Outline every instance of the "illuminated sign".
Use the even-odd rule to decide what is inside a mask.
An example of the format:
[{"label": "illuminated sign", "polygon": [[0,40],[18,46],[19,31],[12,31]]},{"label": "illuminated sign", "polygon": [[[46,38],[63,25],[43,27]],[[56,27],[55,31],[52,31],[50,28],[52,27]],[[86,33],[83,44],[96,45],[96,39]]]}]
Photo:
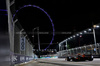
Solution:
[{"label": "illuminated sign", "polygon": [[20,49],[21,51],[25,51],[25,37],[22,35],[21,34],[20,41]]}]

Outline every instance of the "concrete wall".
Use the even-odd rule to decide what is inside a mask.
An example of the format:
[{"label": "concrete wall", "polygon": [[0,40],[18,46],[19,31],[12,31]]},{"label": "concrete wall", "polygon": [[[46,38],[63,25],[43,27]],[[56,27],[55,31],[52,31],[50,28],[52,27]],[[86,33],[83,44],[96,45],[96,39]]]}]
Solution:
[{"label": "concrete wall", "polygon": [[[32,53],[32,49],[33,49],[31,45],[30,47],[30,43],[29,43],[27,38],[26,37],[25,43],[26,47],[25,45],[25,51],[20,51],[20,36],[21,36],[20,32],[22,29],[22,27],[18,26],[19,23],[16,24],[15,19],[12,23],[12,16],[13,18],[12,13],[13,15],[12,10],[14,13],[15,10],[14,9],[16,8],[12,7],[14,8],[9,8],[16,5],[11,5],[12,1],[11,3],[10,0],[6,0],[7,4],[8,14],[8,22],[9,34],[10,44],[10,48],[11,52],[18,53],[19,54],[28,55],[28,57],[31,51]],[[15,0],[11,0],[13,1]],[[17,22],[18,22],[18,21],[17,20]],[[18,32],[19,32],[19,33],[18,34]],[[23,36],[24,36],[24,35],[23,34]]]},{"label": "concrete wall", "polygon": [[[6,0],[7,8],[8,12],[7,10],[8,14],[8,24],[7,22],[8,26],[7,25],[8,29],[7,27],[8,31],[5,32],[7,33],[2,33],[3,35],[2,34],[3,37],[6,36],[5,38],[7,39],[4,39],[4,42],[0,42],[1,43],[3,43],[5,48],[4,51],[6,48],[6,51],[9,51],[5,53],[9,55],[7,56],[6,54],[7,57],[4,58],[8,58],[8,64],[3,65],[6,66],[13,66],[15,62],[16,63],[19,63],[20,61],[20,63],[23,62],[27,61],[26,57],[27,58],[28,58],[29,61],[31,57],[31,60],[33,55],[34,55],[33,52],[33,48],[31,44],[30,46],[30,44],[27,38],[26,37],[25,44],[25,50],[23,51],[20,50],[20,45],[21,47],[20,43],[20,39],[21,35],[23,35],[25,38],[25,35],[24,34],[16,34],[16,32],[20,32],[22,29],[23,28],[19,26],[18,21],[14,20],[12,21],[13,14],[14,14],[16,10],[15,11],[15,6],[14,1],[16,0]],[[1,33],[0,35],[0,41],[1,39]],[[2,65],[0,65],[0,66],[4,66]],[[0,51],[1,53],[1,48]],[[6,47],[7,45],[7,49]]]}]

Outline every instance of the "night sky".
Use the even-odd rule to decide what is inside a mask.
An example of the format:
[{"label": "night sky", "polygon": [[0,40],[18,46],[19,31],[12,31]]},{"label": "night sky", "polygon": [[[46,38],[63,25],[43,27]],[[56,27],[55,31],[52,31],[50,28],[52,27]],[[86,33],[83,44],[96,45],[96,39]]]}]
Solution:
[{"label": "night sky", "polygon": [[1,1],[3,0],[0,0],[0,22],[1,26],[0,27],[0,31],[2,31],[6,32],[8,30],[6,28],[8,27],[6,26],[7,27],[3,26],[8,24],[6,24],[7,22],[7,18],[6,5],[5,0]]},{"label": "night sky", "polygon": [[[97,7],[99,6],[99,2],[95,1],[86,1],[82,0],[78,1],[74,0],[75,1],[71,0],[66,1],[68,0],[16,0],[15,4],[16,6],[16,10],[17,10],[21,7],[25,5],[32,4],[32,5],[36,5],[40,7],[46,11],[51,17],[51,20],[52,18],[54,24],[55,32],[71,32],[71,34],[55,34],[54,40],[53,43],[57,43],[58,41],[58,43],[67,38],[75,33],[79,32],[85,29],[92,27],[92,23],[95,24],[96,24],[100,23],[100,6],[98,9]],[[28,34],[28,32],[32,32],[32,29],[36,28],[34,27],[39,27],[39,31],[42,32],[52,32],[52,27],[51,23],[49,19],[46,15],[45,13],[40,10],[36,8],[30,7],[26,8],[24,8],[20,10],[17,14],[18,19],[22,26],[27,32]],[[40,39],[41,47],[42,49],[46,48],[49,44],[52,38],[52,34],[47,34],[49,35],[40,35]],[[93,43],[92,39],[93,37],[91,36],[87,36],[91,38],[91,42],[88,42],[85,40],[86,38],[89,39],[87,37],[82,39],[80,39],[80,40],[84,40],[83,43],[87,42],[86,44]],[[49,48],[49,49],[53,49],[54,48],[58,49],[58,45],[56,44],[52,44]],[[79,39],[75,40],[77,41],[73,41],[71,42],[75,43],[72,47],[78,43],[79,42]],[[37,44],[37,35],[35,35],[35,39],[34,40],[35,44]],[[32,41],[33,41],[32,37],[30,36],[33,36],[29,34],[29,36],[31,40]],[[37,46],[34,47],[37,48]],[[81,44],[83,45],[85,44]],[[1,0],[0,1],[1,3]]]}]

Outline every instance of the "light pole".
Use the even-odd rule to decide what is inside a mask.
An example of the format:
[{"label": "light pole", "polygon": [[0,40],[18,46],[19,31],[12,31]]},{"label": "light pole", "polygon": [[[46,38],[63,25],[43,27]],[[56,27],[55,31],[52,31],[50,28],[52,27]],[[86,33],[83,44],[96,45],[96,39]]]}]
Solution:
[{"label": "light pole", "polygon": [[61,51],[62,50],[61,45],[61,43],[59,43],[59,51]]},{"label": "light pole", "polygon": [[39,33],[39,27],[37,27],[33,29],[33,37],[32,35],[33,39],[33,44],[34,42],[34,30],[37,29],[38,40],[38,44],[39,54],[39,59],[40,57],[40,44]]},{"label": "light pole", "polygon": [[93,35],[94,37],[95,49],[97,55],[97,48],[96,39],[95,28],[99,26],[96,25],[93,25]]},{"label": "light pole", "polygon": [[60,52],[60,47],[61,45],[59,43],[59,50]]},{"label": "light pole", "polygon": [[39,33],[39,27],[37,27],[38,37],[38,42],[39,52],[40,50],[40,44]]},{"label": "light pole", "polygon": [[67,44],[68,44],[66,39],[66,45],[65,46],[67,51]]}]

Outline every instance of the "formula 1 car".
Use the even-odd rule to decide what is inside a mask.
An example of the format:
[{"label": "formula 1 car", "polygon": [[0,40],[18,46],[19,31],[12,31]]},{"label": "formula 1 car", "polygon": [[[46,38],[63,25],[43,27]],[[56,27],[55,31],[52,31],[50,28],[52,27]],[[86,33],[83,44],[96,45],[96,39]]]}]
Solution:
[{"label": "formula 1 car", "polygon": [[86,60],[93,61],[93,57],[90,53],[89,55],[83,54],[76,54],[78,55],[68,56],[67,55],[67,59],[66,57],[67,61],[72,61],[70,60],[75,61],[85,61]]}]

